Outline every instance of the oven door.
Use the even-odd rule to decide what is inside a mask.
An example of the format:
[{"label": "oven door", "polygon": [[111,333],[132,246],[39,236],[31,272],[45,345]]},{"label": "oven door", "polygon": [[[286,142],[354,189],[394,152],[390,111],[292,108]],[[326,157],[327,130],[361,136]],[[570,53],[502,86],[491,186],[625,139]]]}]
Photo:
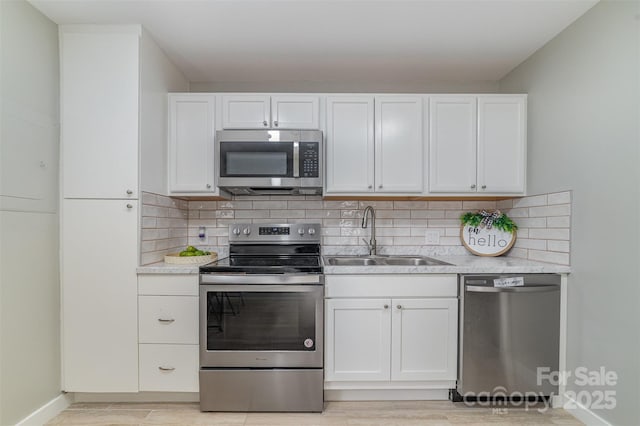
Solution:
[{"label": "oven door", "polygon": [[[283,280],[297,280],[286,275],[254,275],[229,276],[212,274],[204,276],[207,281],[220,281],[220,283],[200,284],[200,367],[252,367],[256,368],[311,367],[323,367],[323,307],[324,289],[322,285],[310,285],[303,282],[282,284]],[[318,275],[309,275],[317,280],[322,278]]]}]

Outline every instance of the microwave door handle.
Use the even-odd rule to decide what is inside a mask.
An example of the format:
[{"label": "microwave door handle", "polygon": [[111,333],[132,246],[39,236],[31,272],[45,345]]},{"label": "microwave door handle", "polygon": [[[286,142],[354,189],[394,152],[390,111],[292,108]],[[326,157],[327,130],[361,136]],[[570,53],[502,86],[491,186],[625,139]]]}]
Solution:
[{"label": "microwave door handle", "polygon": [[299,142],[293,142],[293,177],[297,178],[300,176],[299,169]]}]

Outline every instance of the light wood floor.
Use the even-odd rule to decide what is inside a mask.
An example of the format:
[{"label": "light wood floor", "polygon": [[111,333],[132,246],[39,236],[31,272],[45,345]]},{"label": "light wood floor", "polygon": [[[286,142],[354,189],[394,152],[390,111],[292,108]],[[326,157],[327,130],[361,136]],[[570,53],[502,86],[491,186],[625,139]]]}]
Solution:
[{"label": "light wood floor", "polygon": [[453,403],[446,401],[397,401],[395,402],[326,402],[324,413],[201,413],[197,403],[76,403],[50,421],[49,425],[205,425],[455,425],[459,424],[470,425],[580,425],[581,423],[564,410],[557,409],[540,412],[535,408],[512,408],[468,407],[461,403]]}]

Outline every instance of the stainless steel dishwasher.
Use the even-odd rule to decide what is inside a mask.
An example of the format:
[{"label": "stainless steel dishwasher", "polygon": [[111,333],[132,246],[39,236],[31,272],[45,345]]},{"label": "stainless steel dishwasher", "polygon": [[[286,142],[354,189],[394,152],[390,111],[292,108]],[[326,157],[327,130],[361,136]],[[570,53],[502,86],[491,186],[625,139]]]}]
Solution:
[{"label": "stainless steel dishwasher", "polygon": [[[547,380],[538,381],[538,368],[548,369],[550,373],[558,370],[559,356],[560,304],[560,274],[518,274],[514,275],[460,275],[459,363],[457,387],[452,396],[453,400],[502,397],[508,399],[517,399],[521,395],[530,399],[534,395],[538,397],[557,395],[558,388]],[[518,281],[519,286],[505,286],[506,279]]]}]

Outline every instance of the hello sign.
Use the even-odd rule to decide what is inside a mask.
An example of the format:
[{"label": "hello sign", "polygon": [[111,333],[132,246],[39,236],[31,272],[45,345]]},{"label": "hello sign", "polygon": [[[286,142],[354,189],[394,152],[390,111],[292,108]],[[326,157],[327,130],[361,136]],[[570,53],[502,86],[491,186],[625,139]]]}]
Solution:
[{"label": "hello sign", "polygon": [[461,225],[461,239],[464,246],[473,254],[481,256],[499,256],[507,252],[513,245],[516,239],[516,233],[499,230],[494,227],[490,228],[484,227],[476,227],[468,225]]}]

